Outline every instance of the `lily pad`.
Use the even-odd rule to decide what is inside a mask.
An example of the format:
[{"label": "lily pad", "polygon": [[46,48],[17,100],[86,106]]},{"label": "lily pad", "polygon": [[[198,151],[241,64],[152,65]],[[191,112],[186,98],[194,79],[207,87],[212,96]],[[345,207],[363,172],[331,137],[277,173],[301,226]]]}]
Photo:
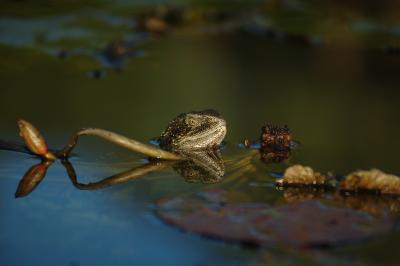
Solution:
[{"label": "lily pad", "polygon": [[274,206],[264,203],[227,203],[222,189],[188,196],[177,197],[160,200],[157,205],[157,214],[164,221],[186,231],[191,232],[218,239],[248,244],[255,246],[269,246],[279,244],[295,247],[324,247],[356,242],[386,233],[393,227],[393,220],[387,217],[379,218],[358,210],[329,206],[315,200],[292,204]]}]

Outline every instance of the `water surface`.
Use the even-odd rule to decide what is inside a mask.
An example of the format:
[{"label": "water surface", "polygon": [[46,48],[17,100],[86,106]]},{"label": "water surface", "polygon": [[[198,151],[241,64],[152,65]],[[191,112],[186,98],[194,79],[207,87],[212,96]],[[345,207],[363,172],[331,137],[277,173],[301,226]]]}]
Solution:
[{"label": "water surface", "polygon": [[[94,191],[79,190],[73,186],[63,166],[58,162],[50,167],[45,178],[32,193],[25,197],[15,199],[14,195],[21,177],[39,159],[23,154],[0,151],[0,210],[1,214],[0,231],[1,260],[3,265],[210,265],[307,264],[312,263],[337,264],[394,264],[399,259],[395,249],[400,237],[398,229],[363,242],[333,248],[301,251],[284,246],[272,246],[254,249],[184,232],[161,221],[155,213],[156,203],[159,199],[193,194],[215,188],[229,190],[232,201],[276,204],[282,201],[283,193],[275,189],[272,171],[281,171],[291,164],[302,163],[320,171],[344,174],[357,169],[379,168],[388,173],[400,174],[397,154],[400,147],[397,137],[400,133],[398,99],[400,57],[396,52],[399,35],[399,22],[393,14],[392,1],[384,1],[374,14],[369,6],[323,4],[317,5],[311,1],[287,1],[288,5],[249,4],[221,5],[217,7],[245,14],[258,10],[257,23],[248,25],[246,30],[234,28],[238,21],[198,21],[195,15],[215,6],[185,3],[183,7],[193,9],[191,22],[172,29],[164,36],[149,36],[134,30],[137,16],[152,6],[130,5],[121,1],[113,5],[59,4],[57,8],[33,7],[29,11],[10,2],[6,4],[0,19],[0,76],[1,84],[0,113],[1,139],[18,140],[15,122],[20,117],[26,118],[39,127],[52,147],[61,147],[76,129],[91,126],[104,128],[144,141],[158,136],[173,117],[182,112],[214,108],[224,116],[228,123],[227,147],[221,152],[227,167],[224,182],[217,184],[189,183],[172,169],[165,169],[125,183]],[[144,158],[100,141],[87,138],[79,144],[72,162],[82,183],[92,182],[145,163]],[[237,147],[245,138],[257,139],[264,123],[288,124],[296,140],[302,143],[286,163],[265,165],[255,156],[242,172],[231,162],[254,153]],[[109,44],[121,38],[132,44],[133,54],[119,62],[105,62],[102,53]],[[272,29],[273,34],[266,34],[265,29]]]}]

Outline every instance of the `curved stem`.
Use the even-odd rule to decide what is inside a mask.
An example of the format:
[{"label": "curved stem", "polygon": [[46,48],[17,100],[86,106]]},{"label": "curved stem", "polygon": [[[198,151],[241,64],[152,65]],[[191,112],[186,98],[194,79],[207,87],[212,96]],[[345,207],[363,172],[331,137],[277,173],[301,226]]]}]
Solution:
[{"label": "curved stem", "polygon": [[61,152],[57,153],[57,157],[67,158],[76,145],[79,137],[85,135],[95,136],[103,139],[130,150],[136,152],[140,153],[153,158],[168,160],[180,160],[183,158],[178,155],[147,144],[142,143],[115,133],[113,132],[97,128],[88,128],[80,130],[73,135],[69,142],[64,148]]}]

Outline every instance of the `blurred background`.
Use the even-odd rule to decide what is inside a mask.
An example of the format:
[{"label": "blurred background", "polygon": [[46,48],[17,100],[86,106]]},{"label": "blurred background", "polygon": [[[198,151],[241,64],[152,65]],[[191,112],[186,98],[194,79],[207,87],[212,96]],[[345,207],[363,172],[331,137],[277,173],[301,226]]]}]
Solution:
[{"label": "blurred background", "polygon": [[[375,1],[296,0],[206,1],[194,0],[168,1],[21,0],[0,2],[0,139],[18,140],[16,120],[23,117],[41,129],[51,147],[62,147],[72,133],[82,127],[101,127],[144,141],[159,135],[171,119],[180,113],[194,110],[217,109],[226,120],[228,126],[227,143],[232,147],[246,139],[257,139],[264,123],[287,124],[300,145],[291,161],[311,165],[322,172],[331,171],[342,174],[358,169],[378,168],[390,173],[400,174],[398,155],[400,128],[399,88],[400,80],[400,2],[395,0]],[[3,216],[11,215],[2,225],[8,229],[23,212],[22,205],[11,200],[19,178],[32,162],[1,152],[2,178],[12,177],[3,188],[3,208]],[[212,262],[219,261],[215,252],[236,261],[236,249],[195,239],[196,244],[183,260],[190,265],[200,265],[195,248],[214,250],[209,254]],[[114,148],[98,141],[86,140],[79,150],[79,154],[99,154]],[[140,189],[156,183],[144,180],[143,187],[135,187],[139,209],[168,190],[159,185],[156,193],[149,198]],[[43,202],[52,202],[59,191],[53,184],[44,188],[49,194],[37,202],[28,208],[42,208]],[[162,258],[171,263],[181,247],[191,248],[178,237],[176,248]],[[164,238],[153,233],[153,240],[175,237],[176,231],[166,231],[157,223],[155,232],[166,234]],[[38,235],[30,235],[31,244],[10,250],[26,253],[43,232],[38,229]],[[54,253],[67,258],[60,265],[82,265],[59,250]],[[137,261],[144,264],[153,251],[150,243]],[[105,170],[86,170],[89,176],[103,175],[116,169],[110,166]],[[97,207],[94,195],[90,204],[77,210],[70,206],[71,214]],[[67,248],[80,241],[103,239],[91,236],[72,239]],[[9,245],[13,236],[8,234],[2,239],[0,247]],[[121,253],[116,265],[125,265],[127,253]],[[120,210],[125,229],[133,226]],[[8,265],[18,265],[17,260],[7,256]],[[127,209],[127,197],[116,201]],[[33,253],[29,255],[24,265],[37,259]],[[52,173],[58,176],[65,175],[60,167]],[[46,221],[48,216],[46,211],[36,223]],[[66,201],[78,192],[69,189]],[[137,222],[137,231],[144,231],[142,222]],[[84,254],[77,253],[78,261],[84,261]],[[118,240],[126,244],[121,230]],[[99,256],[97,263],[111,260]],[[107,235],[109,242],[116,240],[114,235]],[[91,255],[96,256],[101,249],[93,249]],[[54,243],[50,241],[42,246],[43,250]],[[185,236],[187,243],[194,241],[191,236]],[[55,255],[46,262],[55,264]],[[241,251],[243,257],[254,254]],[[74,219],[66,228],[73,229]],[[366,254],[368,249],[361,249],[360,253]],[[103,230],[114,229],[115,224]],[[20,222],[24,229],[28,224]],[[163,249],[161,244],[154,249]]]},{"label": "blurred background", "polygon": [[0,13],[1,95],[0,113],[2,137],[15,137],[15,120],[21,116],[43,128],[50,142],[59,145],[77,128],[90,126],[103,127],[144,140],[158,135],[175,115],[182,112],[212,108],[221,112],[228,122],[228,141],[238,142],[245,138],[257,138],[262,125],[266,123],[288,124],[296,138],[304,145],[304,160],[325,169],[344,171],[358,167],[378,167],[400,172],[395,155],[399,149],[398,102],[399,96],[400,30],[397,12],[399,7],[397,1],[329,1],[271,0],[267,1],[110,1],[3,1]]},{"label": "blurred background", "polygon": [[400,31],[397,1],[326,1],[270,0],[263,1],[134,1],[3,1],[0,13],[1,95],[0,113],[2,137],[15,137],[15,119],[23,117],[38,125],[54,145],[65,143],[65,137],[80,127],[94,126],[109,129],[144,140],[159,135],[170,119],[182,112],[212,108],[218,110],[228,121],[228,141],[238,142],[245,138],[257,138],[262,125],[266,123],[288,124],[296,138],[302,143],[304,160],[311,164],[318,164],[324,169],[343,171],[360,167],[377,167],[400,173],[395,154],[399,148],[398,101],[399,97]]}]

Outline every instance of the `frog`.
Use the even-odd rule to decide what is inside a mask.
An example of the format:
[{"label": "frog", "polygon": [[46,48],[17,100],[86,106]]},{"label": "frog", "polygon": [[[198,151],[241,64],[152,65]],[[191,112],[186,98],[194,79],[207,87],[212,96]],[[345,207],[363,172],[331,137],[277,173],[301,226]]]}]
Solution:
[{"label": "frog", "polygon": [[159,144],[162,149],[174,152],[191,151],[213,149],[217,149],[221,144],[225,137],[227,131],[226,122],[222,116],[217,111],[210,109],[211,110],[195,111],[180,114],[169,123],[158,139]]}]

